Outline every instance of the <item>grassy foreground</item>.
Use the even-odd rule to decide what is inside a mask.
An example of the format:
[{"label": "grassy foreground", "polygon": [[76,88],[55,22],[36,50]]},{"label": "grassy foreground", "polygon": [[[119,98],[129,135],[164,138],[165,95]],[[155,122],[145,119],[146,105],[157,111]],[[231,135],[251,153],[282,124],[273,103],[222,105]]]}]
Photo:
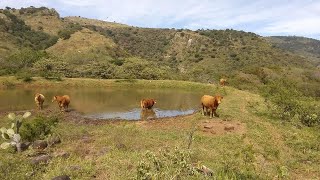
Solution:
[{"label": "grassy foreground", "polygon": [[[198,113],[188,116],[145,121],[130,122],[126,121],[87,123],[69,121],[70,114],[59,114],[59,122],[53,131],[60,135],[62,143],[48,148],[41,152],[53,156],[48,164],[32,165],[30,161],[32,155],[40,152],[30,149],[19,154],[6,150],[0,150],[0,179],[50,179],[56,176],[65,174],[74,179],[213,179],[317,179],[320,175],[320,136],[318,127],[311,128],[291,123],[284,123],[267,117],[268,109],[263,100],[259,95],[227,87],[223,89],[212,85],[177,81],[111,80],[67,79],[60,82],[50,81],[36,78],[32,83],[25,83],[10,77],[4,78],[0,77],[1,88],[7,88],[7,86],[32,88],[41,86],[46,87],[84,86],[97,87],[101,86],[106,87],[125,86],[159,88],[180,88],[194,91],[218,93],[224,94],[223,102],[218,110],[219,118],[210,119]],[[213,176],[207,176],[199,171],[193,171],[203,165],[213,170]],[[1,113],[0,126],[8,127],[10,123],[5,113]],[[33,116],[43,115],[49,117],[58,114],[57,112],[34,112]],[[54,156],[62,151],[70,154],[68,158]],[[234,129],[226,130],[231,125]],[[212,127],[203,127],[207,125],[212,125]]]}]

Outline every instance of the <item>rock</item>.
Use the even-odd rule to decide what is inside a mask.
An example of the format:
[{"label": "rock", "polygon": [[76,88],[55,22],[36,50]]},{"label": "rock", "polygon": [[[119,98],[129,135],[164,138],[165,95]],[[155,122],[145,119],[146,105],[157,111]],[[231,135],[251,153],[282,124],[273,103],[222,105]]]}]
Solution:
[{"label": "rock", "polygon": [[210,123],[208,122],[210,121],[206,120],[202,123]]},{"label": "rock", "polygon": [[104,147],[99,151],[99,155],[104,155],[110,151],[110,148],[106,147]]},{"label": "rock", "polygon": [[116,146],[117,149],[121,150],[125,150],[127,148],[125,144],[121,143],[117,143]]},{"label": "rock", "polygon": [[48,155],[41,155],[39,156],[38,156],[32,159],[31,162],[32,164],[36,165],[42,163],[43,163],[47,164],[51,157]]},{"label": "rock", "polygon": [[213,130],[211,130],[210,133],[213,134],[218,134]]},{"label": "rock", "polygon": [[82,142],[84,143],[88,143],[92,142],[92,140],[88,135],[87,137],[86,135],[82,137]]},{"label": "rock", "polygon": [[77,165],[71,165],[73,166],[69,166],[69,169],[72,171],[77,171],[82,169],[81,166]]},{"label": "rock", "polygon": [[35,175],[35,171],[30,172],[26,173],[27,174],[25,175],[30,177]]},{"label": "rock", "polygon": [[50,146],[61,143],[61,141],[60,137],[56,135],[53,135],[49,137],[47,141],[48,141],[48,145]]},{"label": "rock", "polygon": [[204,165],[200,166],[196,164],[193,165],[195,169],[196,170],[200,173],[202,173],[207,176],[213,176],[214,175],[214,171],[205,166]]},{"label": "rock", "polygon": [[72,179],[68,176],[66,175],[63,175],[59,176],[52,178],[52,180],[70,180]]},{"label": "rock", "polygon": [[47,141],[43,140],[37,140],[35,141],[34,141],[32,145],[33,149],[41,150],[45,149],[48,145]]},{"label": "rock", "polygon": [[67,152],[63,152],[65,151],[61,152],[58,152],[54,154],[54,157],[58,157],[67,158],[71,155]]},{"label": "rock", "polygon": [[229,131],[234,130],[234,126],[229,124],[227,124],[224,128],[224,130]]},{"label": "rock", "polygon": [[213,176],[214,172],[210,169],[203,165],[202,165],[200,169],[199,167],[199,171],[206,175],[207,176]]},{"label": "rock", "polygon": [[204,128],[208,129],[212,129],[213,127],[213,125],[205,125]]},{"label": "rock", "polygon": [[31,142],[23,142],[25,143],[21,143],[21,150],[23,151],[28,149],[31,144]]}]

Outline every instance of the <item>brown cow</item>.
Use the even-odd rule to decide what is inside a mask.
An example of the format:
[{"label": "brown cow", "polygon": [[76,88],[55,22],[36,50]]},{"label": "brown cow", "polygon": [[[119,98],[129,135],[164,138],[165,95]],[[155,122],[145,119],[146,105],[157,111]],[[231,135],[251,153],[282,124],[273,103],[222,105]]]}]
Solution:
[{"label": "brown cow", "polygon": [[[205,115],[207,114],[207,110],[210,109],[211,111],[210,113],[209,111],[209,116],[212,117],[213,117],[214,114],[217,117],[219,117],[217,113],[216,112],[217,109],[223,98],[222,96],[214,96],[204,95],[204,97],[203,95],[201,99],[202,111],[203,115]],[[206,109],[205,111],[204,113],[204,109]],[[205,113],[206,111],[206,114]]]},{"label": "brown cow", "polygon": [[70,97],[68,95],[64,95],[62,96],[55,96],[53,97],[52,102],[57,101],[58,103],[58,105],[61,111],[66,111],[66,108],[67,110],[70,103]]},{"label": "brown cow", "polygon": [[221,87],[225,86],[225,85],[227,81],[226,79],[221,78],[220,81],[220,86],[223,86]]},{"label": "brown cow", "polygon": [[155,103],[156,105],[156,101],[153,99],[143,99],[139,102],[141,103],[141,108],[145,108],[150,109],[152,108]]},{"label": "brown cow", "polygon": [[45,98],[43,94],[37,93],[36,92],[35,97],[34,99],[37,106],[38,110],[42,110],[43,109],[43,105]]}]

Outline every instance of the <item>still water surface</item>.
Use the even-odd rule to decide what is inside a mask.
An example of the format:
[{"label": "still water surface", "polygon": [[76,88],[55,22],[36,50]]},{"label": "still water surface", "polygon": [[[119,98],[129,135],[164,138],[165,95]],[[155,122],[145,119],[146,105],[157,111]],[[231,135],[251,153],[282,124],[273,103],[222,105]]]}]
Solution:
[{"label": "still water surface", "polygon": [[[34,95],[37,92],[43,93],[46,98],[43,108],[58,109],[57,103],[52,103],[51,100],[54,95],[61,95],[68,94],[71,98],[70,108],[88,117],[100,119],[119,119],[134,120],[155,118],[168,117],[191,114],[195,111],[199,109],[199,103],[201,94],[187,91],[172,89],[157,89],[115,88],[70,88],[65,90],[59,89],[36,89],[18,89],[0,90],[0,110],[3,111],[30,110],[35,108]],[[152,110],[141,110],[140,105],[140,100],[144,98],[154,98],[157,102]]]}]

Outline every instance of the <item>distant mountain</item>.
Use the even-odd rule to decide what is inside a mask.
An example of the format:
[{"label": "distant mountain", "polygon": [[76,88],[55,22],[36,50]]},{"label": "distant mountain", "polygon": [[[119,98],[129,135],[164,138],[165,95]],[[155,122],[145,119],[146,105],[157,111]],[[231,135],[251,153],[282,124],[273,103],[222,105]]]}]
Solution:
[{"label": "distant mountain", "polygon": [[293,36],[272,36],[267,38],[268,42],[269,41],[277,47],[300,55],[310,59],[319,63],[320,66],[320,41],[315,39],[303,37]]},{"label": "distant mountain", "polygon": [[[229,84],[238,88],[256,90],[268,82],[282,78],[299,82],[304,87],[320,82],[319,71],[313,61],[317,60],[318,44],[310,40],[296,40],[293,44],[281,37],[275,37],[265,38],[253,33],[229,29],[223,30],[200,30],[194,31],[186,29],[160,29],[135,27],[122,24],[79,17],[67,17],[61,18],[56,10],[44,7],[38,8],[31,7],[27,8],[0,10],[0,63],[3,67],[0,71],[0,75],[15,74],[41,76],[87,77],[94,78],[129,78],[152,79],[174,79],[204,82],[217,82],[222,77],[228,78]],[[319,88],[316,86],[311,88],[310,94],[315,94]],[[308,52],[302,56],[301,52]]]}]

